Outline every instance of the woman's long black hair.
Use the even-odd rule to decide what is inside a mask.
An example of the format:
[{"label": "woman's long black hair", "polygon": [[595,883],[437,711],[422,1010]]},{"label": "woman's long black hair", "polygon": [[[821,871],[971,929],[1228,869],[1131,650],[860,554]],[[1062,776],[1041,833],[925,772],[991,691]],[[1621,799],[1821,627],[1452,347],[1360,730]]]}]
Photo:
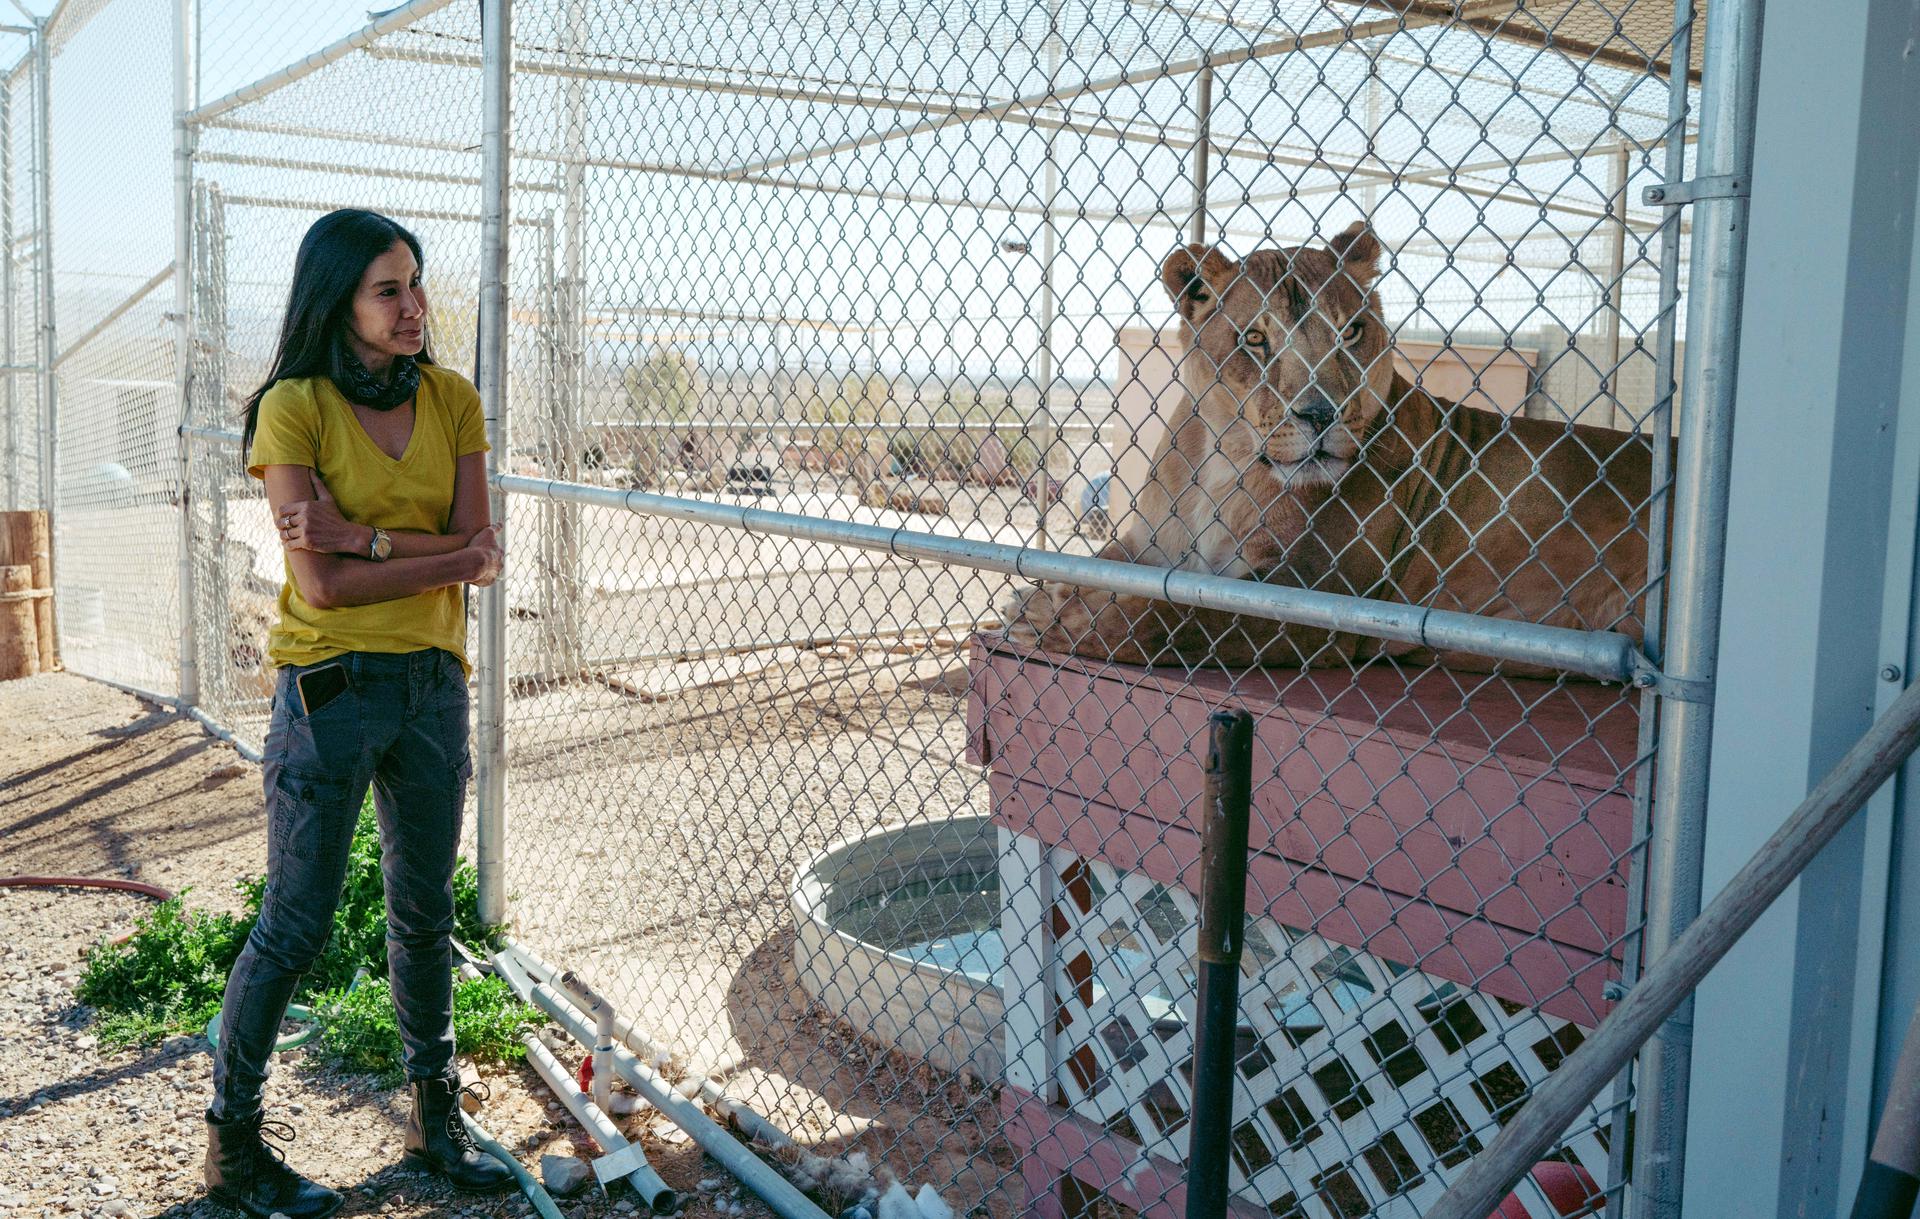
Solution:
[{"label": "woman's long black hair", "polygon": [[[340,209],[327,214],[313,223],[303,238],[297,254],[285,317],[267,380],[247,398],[242,455],[250,453],[262,397],[281,380],[325,375],[338,381],[345,380],[348,329],[353,299],[368,266],[400,240],[406,243],[424,273],[422,246],[413,233],[388,217],[363,209]],[[433,364],[423,333],[423,347],[414,360],[423,364]]]}]

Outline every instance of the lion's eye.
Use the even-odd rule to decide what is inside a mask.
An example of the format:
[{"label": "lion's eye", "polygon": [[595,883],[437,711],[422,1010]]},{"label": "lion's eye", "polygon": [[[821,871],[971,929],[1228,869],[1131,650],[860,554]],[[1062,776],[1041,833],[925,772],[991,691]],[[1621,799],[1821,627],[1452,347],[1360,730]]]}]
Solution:
[{"label": "lion's eye", "polygon": [[1362,316],[1350,322],[1341,334],[1341,342],[1345,345],[1350,346],[1358,343],[1365,333],[1365,320]]},{"label": "lion's eye", "polygon": [[1244,333],[1243,339],[1247,345],[1265,347],[1268,341],[1266,333],[1259,329],[1250,329]]}]

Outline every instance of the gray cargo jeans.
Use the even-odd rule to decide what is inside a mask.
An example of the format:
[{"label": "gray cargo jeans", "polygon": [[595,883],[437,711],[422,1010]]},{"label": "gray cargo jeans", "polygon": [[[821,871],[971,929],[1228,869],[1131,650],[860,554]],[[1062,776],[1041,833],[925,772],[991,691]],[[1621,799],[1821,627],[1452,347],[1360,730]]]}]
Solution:
[{"label": "gray cargo jeans", "polygon": [[263,757],[268,834],[268,872],[261,913],[227,980],[219,1050],[214,1056],[212,1117],[228,1120],[258,1111],[269,1058],[295,985],[326,945],[345,876],[351,838],[368,785],[372,785],[379,818],[392,993],[409,1077],[446,1076],[453,1057],[451,932],[454,926],[452,882],[466,786],[472,772],[468,749],[468,692],[462,663],[443,649],[396,654],[349,652],[333,659],[347,666],[348,690],[307,716],[294,683],[299,674],[331,662],[280,669]]}]

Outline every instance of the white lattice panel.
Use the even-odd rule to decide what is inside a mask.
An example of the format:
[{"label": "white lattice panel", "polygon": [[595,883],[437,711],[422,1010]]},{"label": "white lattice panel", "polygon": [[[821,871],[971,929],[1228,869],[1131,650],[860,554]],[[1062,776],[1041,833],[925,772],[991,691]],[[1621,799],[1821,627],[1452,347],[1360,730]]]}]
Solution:
[{"label": "white lattice panel", "polygon": [[[1231,1180],[1236,1196],[1282,1219],[1417,1219],[1526,1096],[1584,1037],[1579,1027],[1263,918],[1250,919],[1242,980]],[[1010,1081],[1138,1146],[1138,1157],[1180,1162],[1186,1158],[1196,980],[1192,968],[1196,903],[1189,893],[1028,838],[1012,836],[1002,856]],[[1567,1134],[1556,1155],[1603,1184],[1608,1164],[1608,1093]],[[1553,1205],[1530,1180],[1514,1196],[1537,1219],[1586,1212]]]}]

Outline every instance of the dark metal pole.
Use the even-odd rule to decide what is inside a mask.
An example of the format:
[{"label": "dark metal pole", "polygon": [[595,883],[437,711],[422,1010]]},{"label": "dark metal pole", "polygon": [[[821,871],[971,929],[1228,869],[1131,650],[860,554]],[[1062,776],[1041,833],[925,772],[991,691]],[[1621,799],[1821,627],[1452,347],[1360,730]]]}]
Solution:
[{"label": "dark metal pole", "polygon": [[1202,809],[1201,889],[1197,952],[1198,993],[1186,1206],[1186,1219],[1218,1219],[1226,1214],[1228,1151],[1230,1143],[1238,1013],[1238,983],[1244,936],[1253,718],[1246,710],[1219,710],[1212,713]]}]

